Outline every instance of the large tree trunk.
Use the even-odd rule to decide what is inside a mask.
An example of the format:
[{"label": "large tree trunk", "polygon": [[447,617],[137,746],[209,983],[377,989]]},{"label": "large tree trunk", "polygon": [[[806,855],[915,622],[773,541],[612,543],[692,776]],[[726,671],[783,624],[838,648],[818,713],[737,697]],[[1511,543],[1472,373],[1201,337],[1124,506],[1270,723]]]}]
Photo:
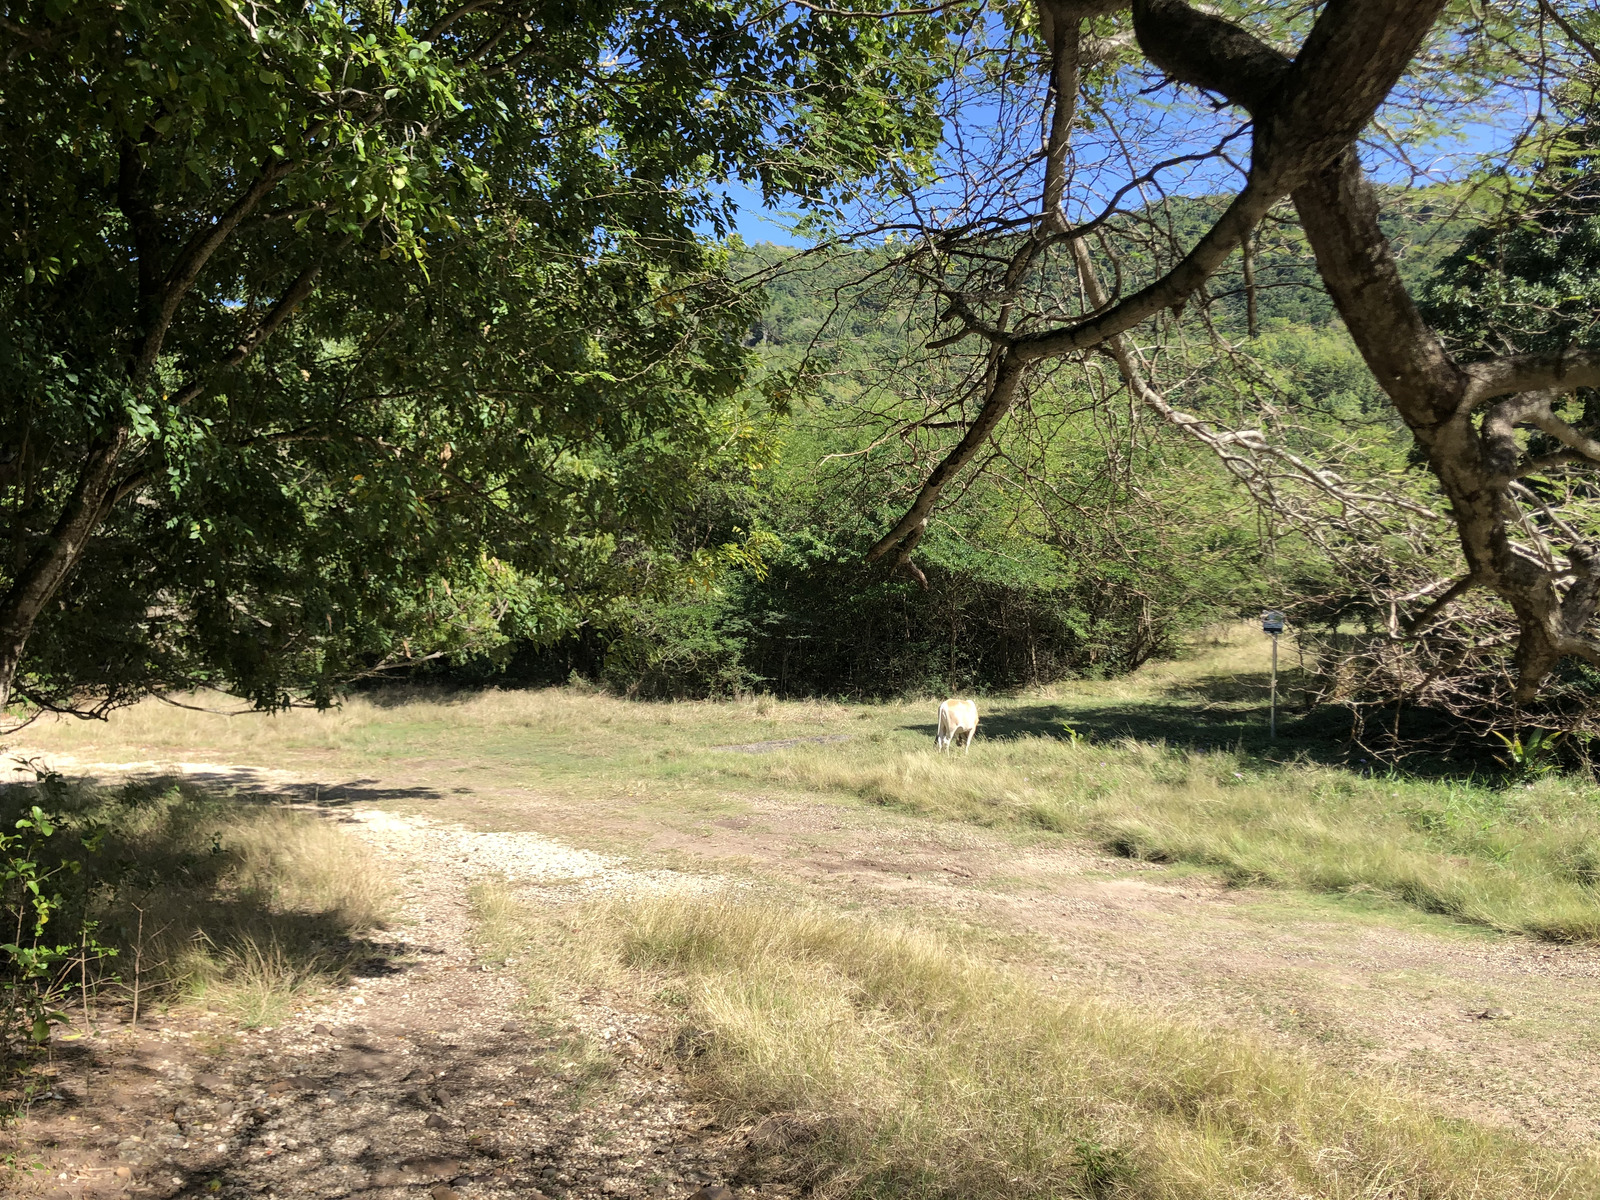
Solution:
[{"label": "large tree trunk", "polygon": [[[929,344],[935,349],[972,335],[985,341],[990,370],[974,393],[980,407],[966,434],[929,475],[906,515],[869,551],[869,560],[889,555],[917,575],[910,558],[946,485],[968,466],[1023,392],[1031,365],[1097,349],[1115,359],[1123,379],[1144,405],[1208,445],[1265,504],[1256,453],[1289,463],[1306,483],[1359,510],[1368,500],[1271,444],[1258,431],[1220,431],[1167,403],[1147,380],[1142,360],[1125,335],[1165,308],[1177,312],[1238,247],[1247,255],[1254,228],[1282,198],[1292,196],[1325,286],[1369,368],[1422,449],[1449,505],[1465,561],[1464,576],[1425,604],[1408,629],[1421,631],[1469,588],[1489,588],[1515,613],[1519,631],[1513,703],[1529,702],[1561,659],[1573,655],[1600,667],[1600,637],[1589,630],[1600,610],[1600,538],[1561,518],[1522,480],[1577,463],[1600,467],[1600,438],[1572,426],[1554,411],[1555,394],[1600,385],[1600,352],[1577,350],[1458,364],[1411,299],[1380,224],[1378,195],[1364,176],[1353,145],[1418,54],[1444,5],[1443,0],[1334,0],[1321,8],[1298,54],[1291,57],[1218,13],[1178,0],[1039,0],[1041,31],[1050,46],[1043,183],[1030,237],[1019,239],[1010,221],[965,278],[949,283],[933,271],[945,310],[938,319],[961,327]],[[1088,249],[1062,208],[1077,71],[1088,17],[1131,5],[1136,43],[1149,61],[1177,80],[1219,95],[1250,114],[1253,140],[1247,180],[1222,215],[1173,268],[1130,294],[1105,295],[1095,282]],[[1076,318],[1036,315],[1033,327],[1018,329],[1014,314],[1017,283],[1046,248],[1061,242],[1073,252],[1088,300]],[[1533,456],[1517,437],[1532,427],[1562,447]],[[949,257],[950,237],[929,232],[939,265]],[[997,245],[1022,246],[1005,265]]]},{"label": "large tree trunk", "polygon": [[27,562],[0,603],[0,712],[10,704],[17,674],[28,641],[41,614],[82,557],[87,544],[108,511],[114,494],[116,469],[131,432],[126,425],[118,425],[91,446],[73,492],[46,541]]},{"label": "large tree trunk", "polygon": [[[1492,590],[1514,611],[1519,625],[1514,701],[1530,702],[1560,660],[1570,654],[1594,661],[1596,651],[1585,630],[1594,613],[1600,576],[1594,545],[1575,542],[1562,550],[1566,563],[1540,562],[1514,545],[1511,532],[1518,519],[1511,486],[1526,469],[1526,457],[1514,434],[1518,425],[1555,423],[1549,393],[1532,390],[1493,402],[1476,369],[1459,367],[1422,317],[1402,283],[1392,250],[1380,227],[1378,198],[1351,151],[1295,192],[1294,199],[1323,280],[1365,361],[1424,451],[1450,507],[1467,568],[1463,584]],[[1557,583],[1570,579],[1564,596]]]}]

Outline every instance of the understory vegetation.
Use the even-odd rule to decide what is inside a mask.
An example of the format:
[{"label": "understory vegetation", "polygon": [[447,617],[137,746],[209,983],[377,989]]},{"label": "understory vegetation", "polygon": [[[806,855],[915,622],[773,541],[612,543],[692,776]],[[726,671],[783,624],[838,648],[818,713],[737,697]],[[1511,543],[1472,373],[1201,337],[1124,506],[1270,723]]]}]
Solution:
[{"label": "understory vegetation", "polygon": [[[762,454],[703,480],[673,518],[671,542],[680,558],[741,544],[752,551],[698,584],[606,612],[566,639],[506,640],[489,652],[426,663],[415,676],[460,684],[554,684],[578,677],[634,699],[718,698],[753,693],[858,699],[968,690],[987,694],[1078,678],[1112,678],[1174,654],[1202,627],[1267,608],[1288,608],[1298,626],[1319,631],[1317,663],[1330,678],[1355,644],[1387,629],[1375,592],[1419,571],[1447,569],[1416,548],[1388,538],[1338,551],[1269,512],[1212,451],[1173,424],[1116,400],[1113,379],[1060,372],[1038,382],[1023,414],[997,428],[992,449],[963,482],[959,503],[940,508],[918,543],[918,576],[866,559],[947,434],[967,421],[953,365],[922,348],[930,335],[925,300],[888,250],[800,251],[762,244],[731,260],[729,274],[761,286],[765,302],[747,338],[759,361],[750,392],[780,387],[787,400],[758,425]],[[1428,502],[1410,463],[1410,433],[1390,411],[1328,297],[1313,286],[1309,247],[1295,229],[1264,232],[1250,268],[1263,285],[1249,301],[1240,263],[1222,268],[1209,320],[1234,340],[1228,352],[1192,349],[1189,406],[1223,428],[1271,396],[1263,426],[1293,454],[1336,460],[1341,472]],[[1427,282],[1470,224],[1441,218],[1449,193],[1427,188],[1394,197],[1391,233],[1406,249],[1402,270],[1414,285]],[[1198,229],[1216,214],[1216,198],[1170,199],[1171,220]],[[1371,698],[1345,680],[1327,697],[1359,706]],[[1433,550],[1450,551],[1442,532]]]},{"label": "understory vegetation", "polygon": [[[732,262],[729,273],[761,285],[767,301],[748,335],[761,364],[751,388],[785,387],[787,405],[760,425],[765,457],[707,480],[675,515],[671,540],[680,557],[746,543],[754,552],[699,585],[618,608],[566,640],[506,642],[491,653],[427,665],[420,676],[460,683],[561,683],[576,675],[633,699],[716,698],[763,692],[785,697],[877,698],[945,690],[1000,691],[1072,678],[1114,676],[1175,652],[1193,630],[1273,600],[1285,565],[1300,561],[1294,543],[1275,549],[1255,510],[1208,454],[1167,431],[1102,408],[1083,384],[1058,380],[1036,397],[1036,426],[1011,428],[998,455],[969,483],[959,507],[942,513],[921,545],[922,582],[865,559],[923,462],[907,441],[930,397],[956,386],[915,351],[924,330],[915,301],[883,252],[862,250],[809,256],[763,244]],[[1277,320],[1262,347],[1295,395],[1331,379],[1351,393],[1330,398],[1336,421],[1370,400],[1358,360],[1325,303]]]},{"label": "understory vegetation", "polygon": [[29,1094],[21,1069],[57,1025],[73,1025],[76,1037],[109,1014],[134,1022],[180,998],[203,1000],[248,1027],[276,1023],[304,990],[338,978],[371,949],[366,936],[383,922],[391,898],[391,883],[358,842],[319,816],[259,799],[210,791],[181,781],[141,780],[108,787],[76,782],[42,770],[37,784],[13,784],[0,791],[0,829],[17,831],[0,846],[3,912],[9,944],[0,948],[2,1087],[9,1104],[26,1102]]},{"label": "understory vegetation", "polygon": [[528,978],[539,1000],[598,982],[656,999],[683,1023],[677,1043],[694,1087],[732,1125],[755,1123],[751,1169],[814,1186],[819,1194],[926,1198],[1063,1197],[1182,1200],[1311,1195],[1323,1200],[1462,1200],[1485,1196],[1550,1200],[1591,1195],[1600,1182],[1589,1166],[1535,1150],[1511,1135],[1440,1116],[1414,1100],[1271,1050],[1247,1037],[1174,1023],[1127,1006],[1051,988],[944,936],[879,920],[858,919],[777,902],[665,897],[574,909],[519,906],[507,892],[487,888],[478,895],[491,945],[533,956]]}]

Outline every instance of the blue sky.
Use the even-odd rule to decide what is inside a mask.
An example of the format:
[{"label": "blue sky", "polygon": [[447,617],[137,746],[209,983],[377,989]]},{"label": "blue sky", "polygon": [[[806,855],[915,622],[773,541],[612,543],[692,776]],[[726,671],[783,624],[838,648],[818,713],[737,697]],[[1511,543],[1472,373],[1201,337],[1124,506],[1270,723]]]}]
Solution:
[{"label": "blue sky", "polygon": [[798,245],[801,240],[789,233],[785,223],[781,223],[781,213],[770,213],[764,208],[760,191],[734,181],[719,190],[735,203],[739,208],[733,229],[749,244],[768,242],[784,245]]},{"label": "blue sky", "polygon": [[[1457,109],[1458,126],[1441,136],[1410,142],[1403,162],[1378,136],[1367,142],[1363,157],[1371,176],[1382,183],[1425,185],[1463,176],[1464,172],[1504,153],[1533,115],[1528,94],[1508,85]],[[1135,118],[1148,105],[1143,121],[1131,120],[1152,138],[1143,148],[1151,159],[1202,151],[1230,128],[1243,133],[1237,112],[1207,112],[1204,107],[1181,103],[1164,88],[1160,93],[1112,98],[1111,105],[1123,119]],[[1133,164],[1119,160],[1115,147],[1095,146],[1092,138],[1074,137],[1075,177],[1067,207],[1070,221],[1092,216],[1104,196],[1126,180]],[[748,243],[804,244],[807,239],[788,231],[793,215],[782,202],[768,210],[758,190],[733,181],[717,189],[737,207],[732,228]],[[992,102],[955,103],[947,113],[946,166],[956,178],[962,175],[951,138],[985,147],[1000,144],[991,140],[1006,123]],[[1163,172],[1163,188],[1170,194],[1211,194],[1236,190],[1242,181],[1236,170],[1249,160],[1247,134],[1229,166],[1214,162]],[[918,201],[937,209],[946,198],[942,183],[934,183]],[[1404,137],[1403,113],[1382,113],[1392,131]],[[1123,204],[1139,204],[1137,194]]]}]

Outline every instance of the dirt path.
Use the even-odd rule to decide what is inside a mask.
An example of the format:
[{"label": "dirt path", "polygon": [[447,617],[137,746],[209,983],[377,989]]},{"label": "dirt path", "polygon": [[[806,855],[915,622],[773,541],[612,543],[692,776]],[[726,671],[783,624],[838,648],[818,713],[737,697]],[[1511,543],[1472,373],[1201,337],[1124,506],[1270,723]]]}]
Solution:
[{"label": "dirt path", "polygon": [[[1209,876],[1118,859],[1061,844],[1021,846],[987,830],[908,818],[865,806],[758,796],[740,797],[738,810],[695,817],[631,802],[578,806],[529,788],[452,786],[447,794],[421,780],[307,778],[261,768],[192,762],[185,772],[217,784],[314,798],[418,876],[406,909],[417,942],[403,972],[364,985],[399,1014],[385,1022],[406,1034],[408,1053],[509,1067],[526,1041],[495,1034],[514,996],[486,1013],[498,974],[466,977],[464,888],[474,876],[556,862],[541,878],[572,890],[636,889],[693,879],[758,880],[790,890],[796,899],[967,925],[1008,935],[1007,951],[1047,981],[1109,994],[1188,1021],[1243,1029],[1355,1071],[1396,1079],[1457,1113],[1515,1127],[1545,1142],[1592,1149],[1600,1140],[1600,952],[1496,936],[1376,904],[1222,886]],[[399,806],[460,812],[479,829],[418,824],[415,811],[374,810],[360,801],[385,794]],[[102,773],[149,769],[155,764],[92,764],[56,759],[64,768]],[[275,1061],[314,1056],[324,1044],[314,1039],[274,1050]],[[571,848],[584,843],[629,846],[628,862]],[[338,1032],[341,1020],[377,1027],[376,1019],[331,1011],[317,1020]]]},{"label": "dirt path", "polygon": [[[511,966],[485,965],[474,955],[469,885],[487,876],[536,885],[545,902],[664,889],[705,889],[716,881],[675,872],[639,869],[529,833],[487,834],[369,808],[336,816],[389,861],[405,892],[393,933],[350,984],[276,1028],[236,1033],[218,1016],[186,1007],[170,1019],[104,1024],[96,1036],[59,1045],[51,1094],[35,1106],[21,1133],[28,1154],[43,1170],[8,1177],[6,1194],[71,1198],[128,1194],[170,1197],[390,1198],[681,1197],[736,1176],[744,1142],[737,1131],[717,1131],[686,1096],[668,1028],[659,1017],[597,992],[571,998],[560,1011],[524,1008],[525,987]],[[741,1195],[787,1195],[787,1188],[768,1185]]]}]

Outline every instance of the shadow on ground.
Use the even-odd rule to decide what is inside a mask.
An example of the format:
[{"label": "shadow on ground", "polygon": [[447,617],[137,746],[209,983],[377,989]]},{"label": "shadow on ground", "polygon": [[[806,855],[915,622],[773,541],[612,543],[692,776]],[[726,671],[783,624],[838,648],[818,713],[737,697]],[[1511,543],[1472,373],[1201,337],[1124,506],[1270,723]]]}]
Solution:
[{"label": "shadow on ground", "polygon": [[[220,794],[232,793],[241,801],[285,800],[322,807],[340,808],[363,804],[397,800],[445,800],[450,793],[428,786],[396,786],[374,778],[360,778],[338,782],[286,779],[283,773],[246,766],[222,769],[185,771],[181,776],[161,771],[132,777],[150,786],[183,783],[214,790]],[[91,786],[118,787],[131,777],[84,775],[82,781]]]},{"label": "shadow on ground", "polygon": [[[1234,697],[1219,679],[1214,703],[1197,705],[1192,701],[1197,687],[1178,688],[1172,702],[1038,703],[981,715],[979,740],[1008,741],[1026,738],[1069,740],[1074,734],[1092,743],[1113,743],[1127,739],[1204,751],[1238,751],[1281,759],[1301,758],[1348,766],[1353,760],[1347,719],[1341,722],[1334,713],[1279,708],[1276,740],[1269,733],[1269,709],[1264,685],[1255,696]],[[933,722],[902,725],[901,729],[931,738],[937,733]]]},{"label": "shadow on ground", "polygon": [[[1426,712],[1408,712],[1401,732],[1419,748],[1397,763],[1365,748],[1353,738],[1350,712],[1330,706],[1306,708],[1297,694],[1280,695],[1276,737],[1270,735],[1266,675],[1252,696],[1249,675],[1236,691],[1237,677],[1218,677],[1172,688],[1170,700],[1091,703],[1041,702],[981,715],[977,740],[1006,741],[1028,738],[1071,739],[1073,733],[1092,744],[1111,744],[1127,739],[1198,751],[1232,752],[1279,762],[1301,761],[1346,768],[1364,775],[1398,772],[1408,777],[1469,780],[1491,786],[1503,781],[1504,766],[1495,759],[1492,745],[1461,742],[1459,730],[1451,729]],[[937,730],[933,722],[901,725],[900,729],[932,740]],[[1372,737],[1380,747],[1388,741],[1386,728]],[[1196,693],[1210,693],[1211,701],[1196,703]]]},{"label": "shadow on ground", "polygon": [[[1267,671],[1209,675],[1171,683],[1163,691],[1163,695],[1174,701],[1200,705],[1254,703],[1266,704],[1270,697],[1271,677]],[[1295,695],[1299,688],[1298,682],[1281,673],[1278,682],[1280,698]]]},{"label": "shadow on ground", "polygon": [[[1259,709],[1218,708],[1210,712],[1176,704],[1158,705],[1145,702],[1095,705],[1052,703],[1039,703],[981,715],[978,737],[996,741],[1040,737],[1070,740],[1070,730],[1094,741],[1111,741],[1126,738],[1186,745],[1232,746],[1259,726],[1262,739],[1266,739],[1267,706],[1262,704]],[[936,731],[934,723],[915,723],[900,727],[932,738]]]}]

